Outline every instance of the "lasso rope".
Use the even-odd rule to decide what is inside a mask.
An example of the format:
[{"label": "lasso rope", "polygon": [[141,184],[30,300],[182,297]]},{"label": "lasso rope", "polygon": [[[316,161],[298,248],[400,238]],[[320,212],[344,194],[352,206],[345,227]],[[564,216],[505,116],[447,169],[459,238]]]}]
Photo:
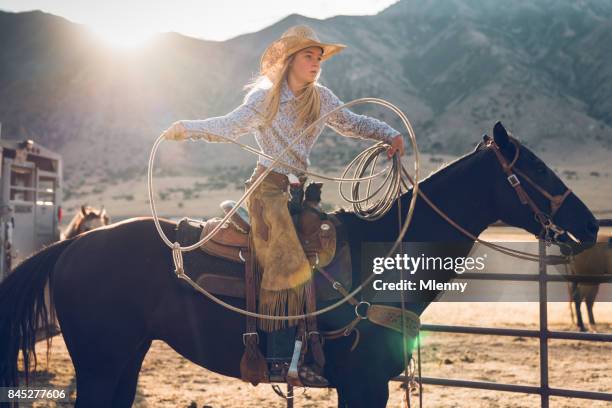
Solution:
[{"label": "lasso rope", "polygon": [[[185,274],[182,263],[182,252],[194,250],[211,239],[238,209],[238,208],[260,183],[277,163],[301,171],[310,176],[340,183],[339,190],[342,197],[353,205],[354,213],[361,218],[371,220],[379,219],[391,208],[394,199],[399,198],[402,185],[408,190],[408,183],[402,178],[403,174],[413,186],[413,190],[407,216],[398,236],[386,256],[390,255],[396,250],[407,230],[412,219],[417,196],[421,196],[431,208],[454,227],[469,238],[504,254],[532,261],[539,261],[538,255],[509,248],[479,239],[451,219],[434,204],[419,188],[419,179],[420,157],[414,132],[410,123],[402,111],[389,102],[376,98],[360,98],[338,107],[324,115],[310,125],[291,142],[276,159],[265,153],[236,141],[219,135],[229,143],[233,143],[250,152],[267,158],[273,161],[269,168],[257,178],[240,199],[235,206],[209,234],[196,243],[182,248],[178,242],[172,243],[165,235],[160,225],[153,196],[152,169],[156,152],[163,139],[161,134],[155,142],[149,159],[148,174],[148,186],[150,206],[156,228],[162,240],[172,249],[176,275],[191,285],[194,289],[203,294],[216,303],[238,313],[248,316],[273,320],[301,319],[311,316],[316,316],[330,311],[347,302],[348,296],[353,297],[375,278],[373,273],[346,297],[329,306],[311,313],[289,316],[278,316],[261,314],[238,308],[223,301],[201,287]],[[398,155],[393,156],[391,169],[386,168],[374,175],[374,170],[379,154],[387,148],[381,143],[377,143],[366,150],[349,163],[341,178],[330,177],[302,170],[290,164],[282,162],[280,158],[313,127],[340,109],[363,103],[374,103],[387,107],[399,116],[408,132],[415,156],[415,175],[413,179],[403,166]],[[387,173],[382,185],[371,194],[370,190],[372,180],[385,172]],[[342,182],[352,182],[352,198],[347,198],[342,188]],[[389,183],[381,199],[366,207],[363,206],[384,188]],[[359,196],[360,186],[363,181],[368,181],[367,194],[363,198]],[[344,177],[355,166],[353,178]],[[370,176],[363,176],[367,169],[371,165]]]},{"label": "lasso rope", "polygon": [[[194,250],[210,240],[238,209],[245,200],[259,185],[272,170],[277,163],[300,171],[313,177],[332,181],[353,183],[353,197],[350,201],[357,215],[362,218],[372,220],[379,219],[392,205],[394,200],[400,198],[402,174],[406,172],[402,165],[398,153],[392,157],[392,165],[388,172],[386,168],[375,175],[373,165],[369,176],[362,177],[369,163],[377,164],[376,157],[387,148],[380,142],[367,150],[350,163],[342,177],[338,178],[329,177],[303,170],[282,161],[281,157],[313,127],[324,121],[327,117],[344,108],[363,103],[374,103],[389,108],[399,116],[408,133],[415,157],[415,172],[414,179],[409,179],[414,183],[413,192],[406,219],[396,240],[386,256],[391,255],[400,244],[411,222],[419,189],[419,179],[420,157],[414,131],[411,124],[403,112],[390,102],[377,98],[359,98],[336,108],[324,115],[304,129],[276,158],[272,157],[261,151],[221,135],[217,135],[226,141],[237,145],[245,150],[272,160],[272,164],[251,185],[232,209],[224,216],[222,220],[209,234],[190,246],[182,247],[178,242],[172,243],[162,230],[155,206],[153,190],[152,172],[155,155],[164,137],[163,133],[155,140],[148,163],[148,189],[150,206],[156,228],[161,238],[172,250],[176,276],[186,281],[196,290],[223,307],[246,316],[272,320],[280,320],[301,319],[317,316],[331,311],[345,303],[357,294],[377,276],[373,273],[346,297],[331,305],[313,312],[298,315],[282,316],[269,315],[252,312],[236,307],[220,299],[200,286],[187,275],[183,269],[182,252]],[[387,171],[387,176],[382,185],[373,193],[364,198],[359,198],[359,183],[371,180]],[[386,184],[391,181],[382,197],[369,207],[364,207],[362,203],[371,200]],[[344,178],[353,165],[357,165],[354,178]],[[342,184],[340,190],[343,197]]]}]

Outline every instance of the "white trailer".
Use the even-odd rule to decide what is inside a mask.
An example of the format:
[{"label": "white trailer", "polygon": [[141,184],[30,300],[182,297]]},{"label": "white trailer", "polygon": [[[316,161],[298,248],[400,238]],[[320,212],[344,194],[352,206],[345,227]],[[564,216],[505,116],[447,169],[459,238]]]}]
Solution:
[{"label": "white trailer", "polygon": [[0,281],[4,279],[19,262],[44,246],[60,239],[60,224],[62,216],[61,200],[62,174],[62,160],[60,155],[47,149],[31,140],[3,140],[0,133],[0,270]]}]

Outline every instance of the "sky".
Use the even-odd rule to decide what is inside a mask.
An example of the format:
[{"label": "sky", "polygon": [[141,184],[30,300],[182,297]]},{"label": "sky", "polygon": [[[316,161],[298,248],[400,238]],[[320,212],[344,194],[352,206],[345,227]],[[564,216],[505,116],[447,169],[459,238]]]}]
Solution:
[{"label": "sky", "polygon": [[398,0],[268,0],[222,0],[218,1],[206,0],[175,0],[171,1],[147,0],[0,0],[0,10],[16,12],[36,9],[60,16],[77,23],[85,24],[112,43],[128,45],[142,41],[155,32],[166,32],[171,31],[202,39],[222,41],[246,33],[258,31],[280,20],[290,14],[295,13],[319,19],[323,19],[337,15],[365,15],[376,14]]}]

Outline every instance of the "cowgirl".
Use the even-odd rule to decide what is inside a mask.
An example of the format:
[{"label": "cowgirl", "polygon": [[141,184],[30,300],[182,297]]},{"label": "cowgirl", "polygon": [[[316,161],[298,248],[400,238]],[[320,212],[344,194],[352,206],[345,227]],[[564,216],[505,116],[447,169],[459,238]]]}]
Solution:
[{"label": "cowgirl", "polygon": [[[318,82],[322,62],[343,50],[346,45],[322,43],[312,29],[304,24],[290,28],[267,48],[261,57],[259,77],[246,87],[249,91],[241,105],[227,115],[203,120],[179,120],[165,131],[165,138],[170,140],[203,139],[209,142],[223,142],[219,135],[233,139],[252,132],[261,150],[269,155],[304,171],[308,168],[310,151],[325,125],[345,136],[385,141],[389,146],[387,153],[389,157],[398,152],[403,155],[404,145],[402,135],[386,123],[370,117],[356,114],[345,108],[329,116],[325,122],[316,126],[283,155],[282,151],[309,125],[343,103],[332,91]],[[305,284],[311,279],[312,270],[300,243],[287,207],[289,184],[299,183],[300,171],[280,164],[274,166],[272,171],[246,201],[251,218],[251,229],[257,262],[264,272],[260,283],[259,313],[271,315],[297,315],[303,313]],[[269,332],[268,339],[268,359],[291,358],[292,330],[297,322],[292,321],[260,320],[260,328]],[[260,156],[254,173],[247,185],[267,169],[273,163],[268,159]],[[308,378],[311,386],[326,385],[326,379],[309,373]]]}]

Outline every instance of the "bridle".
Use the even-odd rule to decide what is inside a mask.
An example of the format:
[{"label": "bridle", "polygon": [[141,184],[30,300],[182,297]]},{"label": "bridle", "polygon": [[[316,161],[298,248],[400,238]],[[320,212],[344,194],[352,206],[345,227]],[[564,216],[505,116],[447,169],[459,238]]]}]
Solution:
[{"label": "bridle", "polygon": [[[565,230],[554,223],[553,218],[568,196],[573,192],[568,187],[563,194],[557,195],[552,195],[532,180],[523,172],[515,166],[520,154],[520,144],[515,138],[509,137],[509,141],[514,145],[515,149],[514,156],[510,164],[501,152],[500,148],[490,136],[484,135],[485,147],[491,148],[495,154],[510,184],[516,192],[521,203],[530,207],[537,222],[539,222],[542,228],[537,237],[545,241],[547,245],[554,243],[562,245],[566,243],[559,241],[559,237],[565,234],[578,244],[579,242],[576,238]],[[542,195],[550,201],[551,212],[548,214],[541,210],[524,189],[517,175],[518,175],[527,182]]]}]

